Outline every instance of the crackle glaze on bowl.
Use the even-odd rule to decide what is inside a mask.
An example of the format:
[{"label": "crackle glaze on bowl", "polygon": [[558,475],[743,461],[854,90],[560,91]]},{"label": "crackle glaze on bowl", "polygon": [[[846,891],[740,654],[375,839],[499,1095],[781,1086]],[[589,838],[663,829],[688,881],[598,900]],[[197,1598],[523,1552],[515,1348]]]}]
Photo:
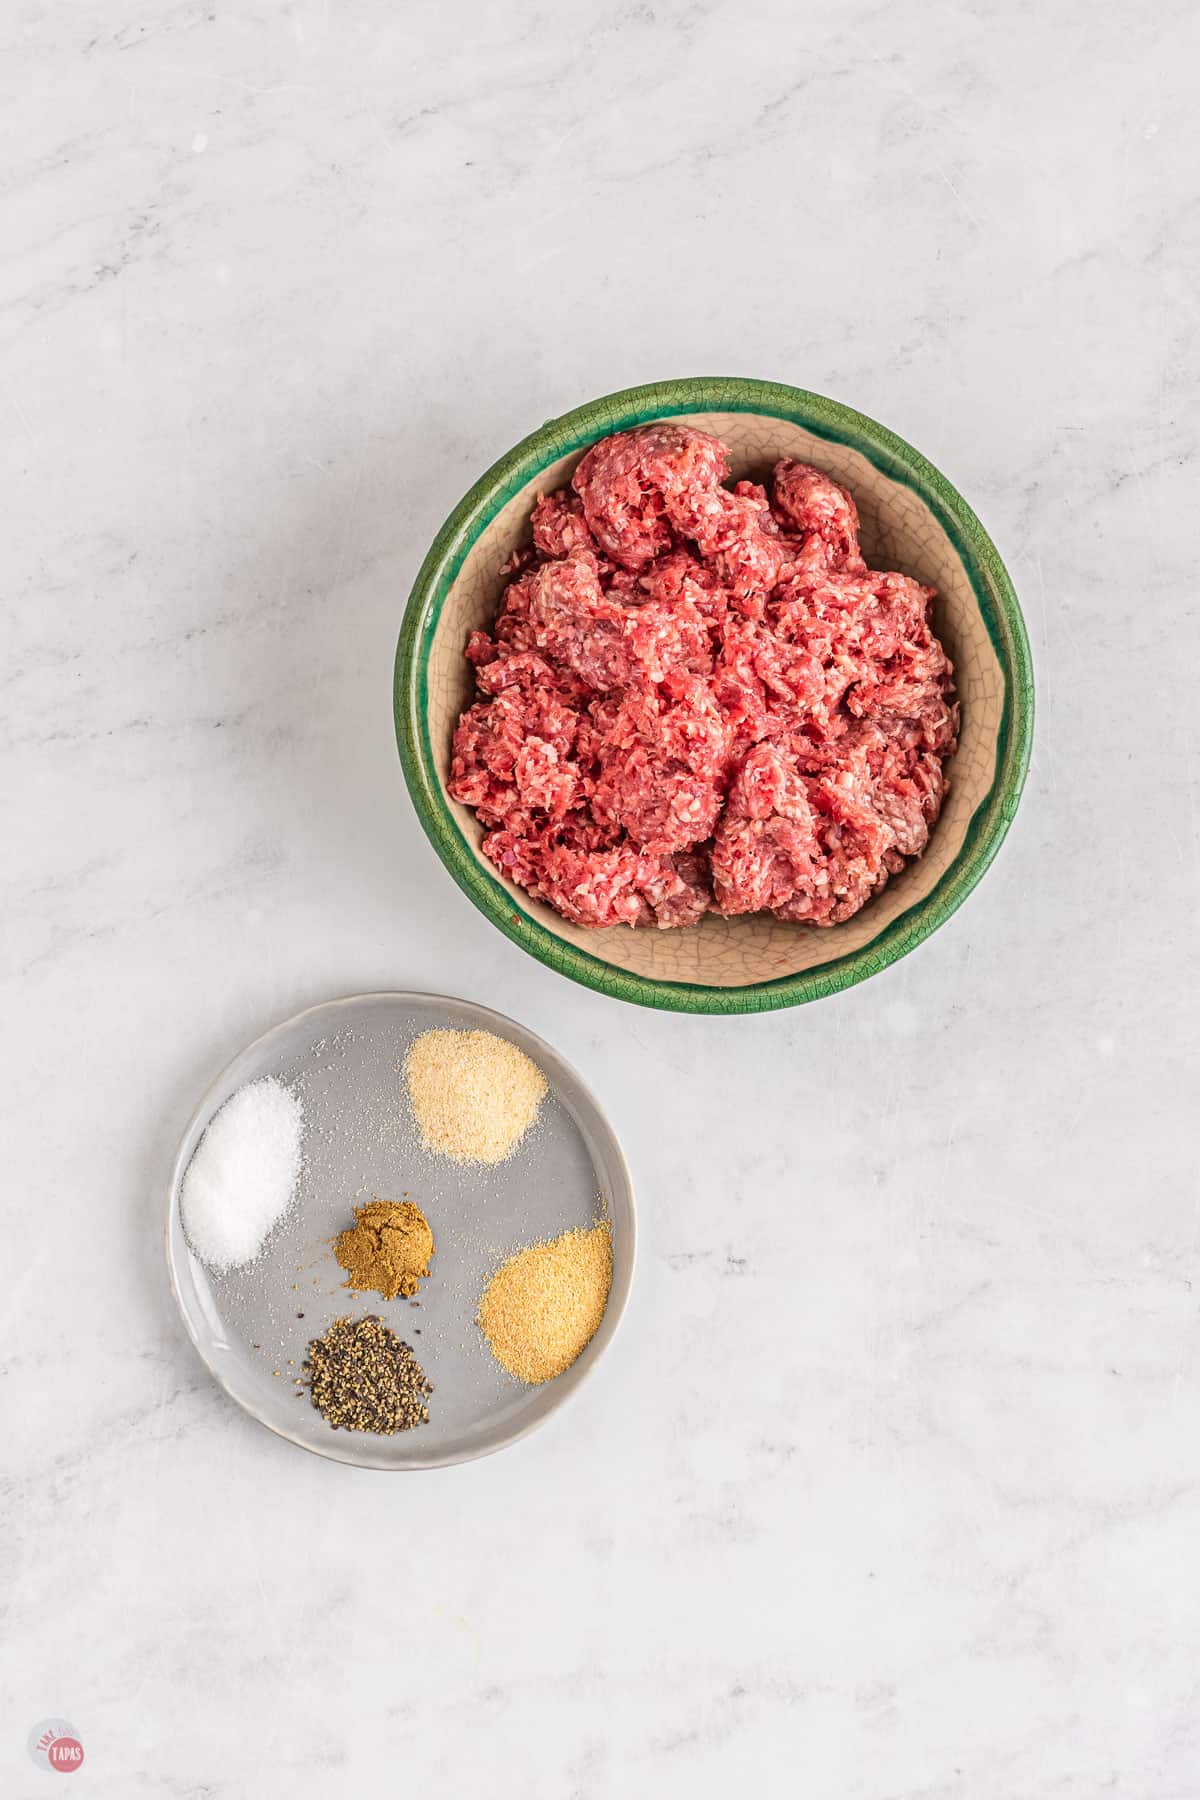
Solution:
[{"label": "crackle glaze on bowl", "polygon": [[[454,510],[422,566],[406,610],[395,666],[395,720],[404,772],[422,824],[455,880],[502,931],[553,968],[610,995],[652,1006],[702,1012],[756,1011],[795,1004],[849,987],[905,954],[949,917],[987,869],[1015,813],[1029,760],[1034,688],[1028,644],[1017,600],[998,554],[974,513],[940,473],[904,441],[865,416],[826,398],[789,387],[741,379],[698,378],[631,389],[594,402],[543,426],[497,463]],[[482,830],[471,812],[446,794],[453,728],[474,687],[462,650],[470,630],[491,625],[502,589],[501,568],[512,550],[527,539],[535,495],[561,485],[596,438],[664,416],[720,436],[730,450],[734,478],[764,479],[781,455],[811,462],[851,489],[860,512],[862,549],[872,567],[896,569],[938,589],[935,624],[955,664],[963,724],[945,805],[925,851],[852,919],[824,930],[784,923],[766,915],[706,919],[686,930],[577,927],[500,875],[480,850]]]}]

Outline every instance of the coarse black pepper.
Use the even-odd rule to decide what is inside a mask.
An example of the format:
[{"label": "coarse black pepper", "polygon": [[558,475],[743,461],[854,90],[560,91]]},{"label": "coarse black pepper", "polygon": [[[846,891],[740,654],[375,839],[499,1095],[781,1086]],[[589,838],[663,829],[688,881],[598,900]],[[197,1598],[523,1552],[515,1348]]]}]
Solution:
[{"label": "coarse black pepper", "polygon": [[425,1398],[434,1391],[410,1348],[374,1314],[357,1319],[339,1317],[320,1338],[310,1341],[305,1364],[312,1403],[332,1427],[388,1435],[429,1422]]}]

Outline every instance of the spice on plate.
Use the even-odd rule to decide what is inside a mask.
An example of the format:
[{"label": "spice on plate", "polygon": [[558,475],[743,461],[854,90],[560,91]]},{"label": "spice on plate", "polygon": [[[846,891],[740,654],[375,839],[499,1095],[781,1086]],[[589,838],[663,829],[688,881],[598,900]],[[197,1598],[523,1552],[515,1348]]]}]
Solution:
[{"label": "spice on plate", "polygon": [[180,1199],[181,1220],[188,1242],[201,1261],[218,1271],[250,1263],[257,1257],[269,1233],[293,1202],[300,1173],[304,1109],[299,1096],[277,1079],[265,1078],[243,1086],[228,1099],[210,1122],[184,1175]]},{"label": "spice on plate", "polygon": [[345,1286],[357,1291],[375,1291],[388,1300],[417,1293],[420,1280],[430,1274],[429,1262],[435,1248],[432,1231],[421,1209],[414,1202],[377,1199],[354,1209],[355,1225],[339,1233],[334,1244],[338,1264],[349,1273]]},{"label": "spice on plate", "polygon": [[388,1435],[429,1423],[429,1413],[424,1399],[433,1391],[411,1349],[375,1315],[356,1319],[340,1317],[318,1338],[309,1343],[305,1364],[312,1403],[332,1427]]},{"label": "spice on plate", "polygon": [[593,1337],[605,1313],[612,1279],[611,1227],[605,1221],[590,1228],[572,1230],[552,1240],[531,1246],[508,1259],[495,1271],[482,1294],[477,1321],[497,1361],[519,1380],[536,1385],[560,1374],[570,1367]]},{"label": "spice on plate", "polygon": [[459,1161],[499,1164],[511,1155],[534,1122],[548,1087],[546,1078],[529,1057],[511,1043],[487,1031],[435,1029],[421,1034],[411,1045],[405,1063],[405,1077],[421,1135],[428,1149]]}]

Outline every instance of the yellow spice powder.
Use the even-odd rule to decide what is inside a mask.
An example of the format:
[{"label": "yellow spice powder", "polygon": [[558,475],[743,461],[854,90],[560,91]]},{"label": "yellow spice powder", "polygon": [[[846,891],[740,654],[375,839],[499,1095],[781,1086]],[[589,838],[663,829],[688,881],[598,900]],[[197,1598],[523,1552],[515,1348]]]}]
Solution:
[{"label": "yellow spice powder", "polygon": [[612,1279],[611,1227],[604,1221],[591,1228],[574,1230],[520,1252],[501,1265],[490,1279],[481,1298],[477,1321],[498,1363],[520,1380],[535,1385],[557,1376],[571,1366],[594,1335],[605,1313]]},{"label": "yellow spice powder", "polygon": [[509,1158],[533,1123],[547,1090],[546,1078],[529,1057],[512,1044],[486,1031],[434,1029],[421,1034],[411,1045],[405,1063],[405,1077],[421,1136],[428,1149],[456,1160],[496,1164]]},{"label": "yellow spice powder", "polygon": [[349,1273],[345,1286],[357,1291],[377,1291],[385,1300],[416,1295],[421,1280],[430,1275],[429,1262],[436,1249],[432,1231],[420,1207],[408,1200],[398,1202],[378,1199],[354,1209],[355,1225],[337,1235],[333,1245],[339,1265]]}]

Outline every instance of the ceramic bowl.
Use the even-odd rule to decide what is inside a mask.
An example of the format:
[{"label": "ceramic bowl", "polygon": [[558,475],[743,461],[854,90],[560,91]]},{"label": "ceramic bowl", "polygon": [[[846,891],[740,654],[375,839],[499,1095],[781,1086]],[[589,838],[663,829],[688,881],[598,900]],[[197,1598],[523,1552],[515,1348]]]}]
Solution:
[{"label": "ceramic bowl", "polygon": [[[950,917],[987,870],[1016,812],[1030,755],[1034,684],[1027,638],[1015,592],[995,547],[971,508],[939,471],[900,437],[861,413],[815,393],[748,379],[694,378],[631,389],[594,401],[540,427],[493,466],[450,514],[420,569],[405,612],[395,665],[395,723],[403,768],[422,826],[456,882],[499,929],[546,965],[611,996],[655,1007],[709,1013],[762,1011],[826,996],[864,979],[910,951]],[[581,456],[600,437],[666,416],[718,435],[730,449],[734,476],[764,479],[781,455],[811,462],[851,489],[859,507],[863,550],[872,566],[899,570],[937,588],[936,627],[953,658],[962,714],[961,742],[950,766],[950,790],[925,852],[852,919],[824,929],[784,923],[766,915],[706,919],[685,930],[576,927],[505,879],[481,852],[481,827],[446,791],[453,728],[474,687],[462,650],[470,630],[491,624],[502,589],[501,569],[514,547],[527,540],[534,497],[567,481]]]}]

